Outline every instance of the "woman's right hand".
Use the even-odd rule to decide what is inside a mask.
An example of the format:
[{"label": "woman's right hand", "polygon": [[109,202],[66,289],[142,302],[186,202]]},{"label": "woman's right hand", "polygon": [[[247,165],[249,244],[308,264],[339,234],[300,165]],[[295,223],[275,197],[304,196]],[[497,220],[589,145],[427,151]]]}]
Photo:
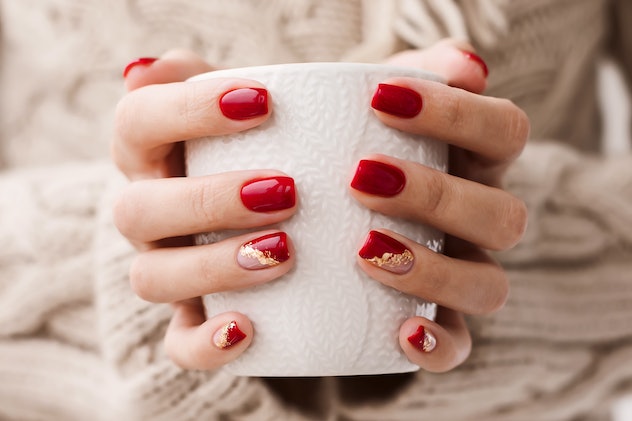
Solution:
[{"label": "woman's right hand", "polygon": [[290,217],[296,211],[293,179],[276,170],[240,171],[201,177],[184,177],[183,140],[221,135],[250,129],[266,121],[271,112],[267,91],[259,82],[242,79],[214,79],[195,82],[184,82],[188,77],[214,69],[195,54],[184,51],[172,51],[157,59],[141,59],[130,64],[125,70],[125,82],[128,92],[119,103],[116,111],[116,130],[111,149],[114,162],[131,181],[114,206],[115,223],[120,231],[140,251],[129,270],[132,289],[143,299],[154,302],[172,303],[174,311],[165,339],[167,354],[181,367],[197,369],[213,369],[233,360],[247,348],[253,338],[253,327],[245,315],[235,312],[220,314],[207,320],[200,296],[215,292],[245,288],[273,280],[290,270],[294,263],[292,244],[283,233],[268,230],[234,237],[213,244],[194,246],[193,234],[226,229],[249,229],[279,222]]}]

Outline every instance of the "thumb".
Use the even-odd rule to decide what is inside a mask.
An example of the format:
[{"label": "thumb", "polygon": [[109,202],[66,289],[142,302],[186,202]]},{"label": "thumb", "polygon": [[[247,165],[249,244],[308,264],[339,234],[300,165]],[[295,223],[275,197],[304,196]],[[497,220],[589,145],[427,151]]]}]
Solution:
[{"label": "thumb", "polygon": [[188,78],[200,73],[211,71],[217,69],[204,61],[200,56],[193,52],[186,50],[170,50],[159,58],[141,58],[133,61],[127,65],[123,73],[125,80],[125,86],[128,92],[144,86],[154,84],[160,84],[185,81]]}]

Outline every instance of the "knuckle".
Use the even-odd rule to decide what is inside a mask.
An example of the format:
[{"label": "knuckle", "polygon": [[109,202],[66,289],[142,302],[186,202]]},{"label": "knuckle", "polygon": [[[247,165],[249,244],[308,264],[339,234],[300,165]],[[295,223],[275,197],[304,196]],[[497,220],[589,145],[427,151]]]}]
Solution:
[{"label": "knuckle", "polygon": [[210,110],[210,103],[208,100],[208,96],[201,92],[200,83],[187,83],[184,87],[183,93],[179,98],[179,103],[177,104],[178,116],[183,125],[185,132],[193,136],[201,135],[208,131],[208,122],[205,116],[211,115]]},{"label": "knuckle", "polygon": [[500,216],[500,221],[499,225],[501,229],[501,238],[499,239],[497,249],[500,250],[506,250],[512,248],[523,238],[528,222],[528,210],[524,201],[518,198],[512,197],[505,206]]},{"label": "knuckle", "polygon": [[463,100],[460,94],[446,97],[447,105],[445,108],[445,116],[447,123],[452,130],[456,132],[465,127],[468,116],[468,114],[464,108]]},{"label": "knuckle", "polygon": [[116,199],[112,208],[112,215],[114,219],[114,224],[121,234],[129,239],[133,236],[136,225],[136,217],[140,212],[137,204],[133,199],[132,201],[133,196],[129,194],[130,187],[128,187],[122,191]]},{"label": "knuckle", "polygon": [[153,302],[156,301],[154,294],[155,294],[155,289],[150,275],[149,277],[146,269],[147,267],[144,261],[144,254],[139,254],[131,263],[129,271],[129,280],[131,288],[136,295],[144,300]]},{"label": "knuckle", "polygon": [[427,259],[421,267],[417,271],[417,279],[423,282],[415,282],[421,290],[416,292],[419,296],[435,301],[446,295],[446,287],[448,284],[449,272],[444,260],[445,259]]},{"label": "knuckle", "polygon": [[211,293],[223,291],[227,289],[227,285],[224,285],[221,281],[221,277],[219,273],[221,267],[214,259],[200,259],[198,267],[198,272],[199,279],[203,280],[205,287],[205,293]]},{"label": "knuckle", "polygon": [[505,273],[499,268],[500,273],[494,285],[493,292],[489,294],[488,298],[485,303],[482,309],[484,314],[490,314],[498,311],[503,308],[507,301],[509,294],[509,284]]},{"label": "knuckle", "polygon": [[471,315],[488,315],[498,311],[505,305],[509,295],[509,285],[506,273],[498,264],[488,264],[488,268],[479,274],[485,278],[479,278],[476,285],[472,285],[464,312]]},{"label": "knuckle", "polygon": [[127,129],[129,126],[129,116],[128,109],[129,99],[129,94],[122,97],[118,102],[115,108],[114,119],[114,132],[119,138],[124,139],[126,138]]},{"label": "knuckle", "polygon": [[220,201],[214,183],[208,181],[200,183],[196,183],[189,189],[188,200],[195,219],[203,222],[206,228],[211,230],[218,226],[221,219],[221,207],[219,204]]},{"label": "knuckle", "polygon": [[230,183],[226,183],[213,177],[206,177],[192,184],[188,192],[188,203],[192,211],[193,217],[203,225],[206,231],[213,231],[220,228],[230,228],[226,226],[227,222],[235,219],[235,215],[231,213],[230,204],[234,199],[234,192],[233,187]]},{"label": "knuckle", "polygon": [[448,204],[450,186],[443,174],[433,171],[428,171],[427,176],[424,177],[423,194],[418,194],[419,202],[416,207],[424,215],[421,215],[422,219],[434,219],[443,214]]},{"label": "knuckle", "polygon": [[115,201],[112,209],[114,224],[122,235],[129,239],[135,238],[138,230],[138,224],[143,212],[140,204],[138,200],[136,200],[136,192],[135,184],[129,184],[119,195]]},{"label": "knuckle", "polygon": [[139,90],[133,91],[127,94],[120,99],[115,108],[114,119],[114,129],[115,139],[128,146],[136,146],[132,144],[137,137],[132,135],[135,131],[136,124],[135,117],[139,115],[137,111],[140,100],[137,99],[139,95],[139,91],[145,88],[140,88]]},{"label": "knuckle", "polygon": [[514,159],[521,153],[525,146],[530,133],[530,122],[527,114],[510,100],[506,99],[502,99],[506,113],[505,139],[507,146],[508,159]]}]

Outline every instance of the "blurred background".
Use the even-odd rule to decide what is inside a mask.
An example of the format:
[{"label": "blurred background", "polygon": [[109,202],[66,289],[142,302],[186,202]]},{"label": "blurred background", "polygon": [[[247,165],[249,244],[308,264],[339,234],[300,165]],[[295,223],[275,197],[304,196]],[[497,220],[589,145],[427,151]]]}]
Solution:
[{"label": "blurred background", "polygon": [[[631,101],[627,95],[622,76],[616,65],[606,59],[601,66],[599,80],[600,100],[604,114],[604,144],[605,152],[609,155],[615,155],[630,150],[632,141],[630,130],[631,110]],[[612,409],[612,421],[632,421],[632,395],[616,401]]]}]

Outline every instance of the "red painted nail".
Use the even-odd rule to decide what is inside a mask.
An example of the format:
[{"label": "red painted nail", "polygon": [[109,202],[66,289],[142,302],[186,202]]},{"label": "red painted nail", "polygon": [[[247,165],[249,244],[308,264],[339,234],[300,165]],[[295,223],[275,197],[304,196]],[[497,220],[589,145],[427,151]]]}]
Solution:
[{"label": "red painted nail", "polygon": [[410,118],[414,117],[420,113],[423,105],[423,101],[421,95],[415,91],[409,88],[394,85],[384,84],[379,84],[377,89],[372,99],[371,106],[375,109],[393,115],[404,118]]},{"label": "red painted nail", "polygon": [[353,179],[351,182],[351,187],[365,193],[386,197],[394,196],[401,192],[405,186],[406,180],[404,172],[395,166],[381,162],[369,160],[360,160]]},{"label": "red painted nail", "polygon": [[246,338],[246,334],[241,331],[238,326],[236,321],[231,321],[216,332],[213,337],[213,341],[216,346],[221,349],[226,349],[231,347]]},{"label": "red painted nail", "polygon": [[408,272],[413,265],[414,257],[412,253],[405,245],[391,237],[377,231],[370,231],[370,232],[363,246],[359,252],[359,256],[369,262],[381,268],[393,273],[402,274]]},{"label": "red painted nail", "polygon": [[127,77],[127,76],[131,69],[135,67],[140,65],[144,66],[148,66],[158,60],[157,58],[146,57],[142,57],[135,60],[129,63],[125,68],[123,72],[123,77]]},{"label": "red painted nail", "polygon": [[421,324],[416,331],[410,336],[407,339],[415,348],[422,352],[428,353],[432,351],[436,346],[436,338]]},{"label": "red painted nail", "polygon": [[253,180],[243,186],[240,193],[241,199],[245,206],[249,209],[256,212],[267,212],[281,210],[290,208],[295,205],[295,187],[294,180],[290,177],[281,176],[277,177],[272,177]]},{"label": "red painted nail", "polygon": [[287,236],[285,232],[278,232],[262,236],[244,244],[240,248],[237,257],[238,264],[246,269],[260,269],[275,266],[288,260],[290,256],[288,248]]},{"label": "red painted nail", "polygon": [[485,77],[487,77],[489,73],[488,67],[487,66],[483,59],[478,55],[472,52],[468,51],[462,51],[465,56],[469,59],[478,64],[481,68]]},{"label": "red painted nail", "polygon": [[239,88],[227,92],[223,94],[219,101],[219,105],[222,112],[226,117],[236,120],[243,120],[267,114],[268,110],[268,93],[266,89],[260,88]]}]

